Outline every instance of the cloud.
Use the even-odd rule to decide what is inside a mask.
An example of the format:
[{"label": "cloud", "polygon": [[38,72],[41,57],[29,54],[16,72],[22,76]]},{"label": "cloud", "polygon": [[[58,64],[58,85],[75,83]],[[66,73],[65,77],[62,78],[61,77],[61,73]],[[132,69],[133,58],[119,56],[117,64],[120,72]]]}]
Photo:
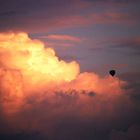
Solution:
[{"label": "cloud", "polygon": [[122,46],[124,48],[130,48],[130,49],[135,51],[132,53],[139,55],[140,53],[140,37],[138,36],[139,37],[134,37],[125,39],[120,41],[120,45],[118,46]]},{"label": "cloud", "polygon": [[136,3],[140,1],[138,0],[133,0],[135,1],[127,0],[128,1],[124,0],[112,0],[114,1],[110,0],[87,0],[90,2],[94,2],[92,3],[97,2],[111,3],[133,3],[137,2]]},{"label": "cloud", "polygon": [[47,36],[39,36],[38,39],[45,41],[45,44],[51,47],[66,47],[64,48],[68,47],[72,47],[82,42],[84,40],[82,39],[81,38],[69,35],[57,34],[51,34]]},{"label": "cloud", "polygon": [[[67,63],[65,61],[61,60],[56,56],[55,55],[55,51],[51,48],[45,48],[43,43],[41,41],[37,40],[31,40],[26,33],[6,33],[4,34],[0,34],[0,54],[1,74],[3,77],[3,81],[9,82],[9,84],[4,84],[4,87],[8,85],[9,86],[15,76],[18,81],[22,81],[25,89],[32,90],[35,86],[39,87],[34,89],[36,89],[40,88],[44,86],[46,87],[44,88],[54,88],[55,86],[59,86],[65,84],[69,86],[74,84],[76,89],[77,87],[76,83],[81,84],[82,84],[79,88],[81,87],[86,90],[86,89],[90,89],[89,88],[88,82],[90,85],[90,82],[95,80],[96,78],[96,81],[104,82],[105,81],[100,79],[96,74],[89,74],[87,73],[79,74],[79,66],[77,62],[75,61]],[[117,87],[117,79],[113,79],[111,80],[115,80],[113,85],[116,89]],[[106,81],[111,82],[108,78],[104,80]],[[95,86],[91,86],[91,90],[93,90]],[[86,83],[83,83],[84,79],[86,79]],[[9,88],[14,89],[13,87],[9,87]],[[28,87],[25,87],[27,83]],[[67,83],[67,82],[72,82],[68,84]],[[82,79],[80,80],[78,82],[78,79]],[[48,83],[53,83],[51,84],[46,84]],[[17,89],[21,89],[19,88],[17,87]],[[48,87],[45,86],[48,85]]]},{"label": "cloud", "polygon": [[85,72],[80,74],[80,68],[78,63],[74,61],[68,63],[60,59],[55,55],[55,51],[53,49],[46,46],[40,41],[35,39],[34,40],[30,39],[27,33],[19,32],[16,33],[12,32],[0,34],[0,121],[4,125],[0,125],[0,138],[3,139],[18,139],[17,138],[29,140],[35,138],[35,136],[39,139],[52,139],[56,140],[61,139],[61,140],[66,139],[70,140],[75,139],[81,140],[102,139],[107,140],[112,129],[124,128],[131,124],[138,121],[139,115],[136,110],[136,106],[127,93],[128,92],[125,88],[128,83],[116,77],[106,76],[108,77],[102,77],[93,72],[91,73]]},{"label": "cloud", "polygon": [[[37,0],[33,0],[27,1],[28,0],[22,1],[14,0],[13,3],[9,4],[11,2],[8,0],[4,1],[1,1],[0,4],[0,20],[2,21],[0,24],[0,30],[3,31],[15,30],[20,31],[28,31],[33,32],[44,31],[44,28],[46,32],[47,31],[50,29],[58,27],[57,26],[57,22],[53,20],[56,19],[57,19],[62,16],[68,16],[72,14],[75,14],[83,9],[89,5],[85,2],[72,0],[71,1],[67,0],[60,0],[59,2],[56,0],[41,0],[38,2]],[[32,25],[32,26],[29,25],[33,24]],[[12,22],[10,21],[13,20]],[[9,24],[6,23],[8,22]]]},{"label": "cloud", "polygon": [[[0,21],[1,19],[0,26],[0,31],[5,31],[14,30],[18,31],[35,32],[47,32],[49,31],[70,28],[89,26],[98,24],[105,25],[125,25],[129,26],[131,25],[135,25],[139,23],[139,11],[132,10],[132,9],[128,10],[128,12],[123,12],[119,10],[115,10],[113,9],[109,10],[105,10],[109,8],[104,7],[104,2],[102,3],[98,2],[95,4],[90,2],[78,0],[67,1],[61,0],[59,2],[55,0],[51,1],[47,0],[48,1],[42,0],[39,2],[35,0],[36,1],[28,1],[20,2],[16,0],[11,4],[10,5],[8,0],[0,4]],[[99,6],[103,5],[103,9],[99,11],[101,12],[96,11],[96,9],[95,5]],[[111,3],[112,2],[106,2],[107,5]],[[90,11],[89,13],[89,9],[93,9]],[[129,5],[128,8],[129,9]]]},{"label": "cloud", "polygon": [[140,91],[140,87],[139,86],[140,82],[139,78],[140,74],[138,70],[136,71],[130,72],[126,72],[119,75],[119,77],[122,77],[120,78],[126,81],[128,81],[129,84],[125,87],[130,91],[129,94],[131,96],[131,100],[132,98],[135,102],[135,103],[139,102],[140,98],[140,93],[139,95]]},{"label": "cloud", "polygon": [[80,41],[81,43],[81,39],[80,38],[68,35],[63,35],[55,34],[51,34],[53,35],[43,36],[40,38],[46,38],[50,40],[64,41],[77,42],[79,43]]},{"label": "cloud", "polygon": [[58,26],[71,27],[83,26],[99,24],[113,24],[132,25],[136,23],[136,21],[131,15],[119,12],[112,12],[114,11],[108,12],[104,12],[104,11],[100,13],[91,13],[83,15],[71,15],[68,17],[64,17],[66,16],[59,17],[59,19],[55,19],[53,20],[58,21]]},{"label": "cloud", "polygon": [[138,124],[134,124],[136,125],[132,125],[131,128],[130,126],[126,132],[121,131],[117,131],[113,130],[110,137],[111,137],[111,140],[138,140],[140,137],[140,126]]},{"label": "cloud", "polygon": [[134,36],[136,37],[123,37],[114,39],[114,38],[109,39],[105,39],[102,41],[96,43],[96,47],[92,47],[91,50],[99,50],[103,49],[104,51],[105,47],[107,49],[115,49],[116,52],[118,48],[120,54],[120,52],[123,53],[127,53],[135,55],[139,55],[140,53],[140,37],[138,36]]},{"label": "cloud", "polygon": [[[138,36],[136,37],[130,37],[132,38],[129,37],[121,39],[114,39],[112,42],[110,39],[109,43],[110,42],[109,48],[110,46],[110,48],[121,49],[128,51],[130,51],[128,52],[132,54],[139,55],[140,53],[140,37]],[[104,42],[104,44],[106,44],[109,42],[107,41],[108,42]]]}]

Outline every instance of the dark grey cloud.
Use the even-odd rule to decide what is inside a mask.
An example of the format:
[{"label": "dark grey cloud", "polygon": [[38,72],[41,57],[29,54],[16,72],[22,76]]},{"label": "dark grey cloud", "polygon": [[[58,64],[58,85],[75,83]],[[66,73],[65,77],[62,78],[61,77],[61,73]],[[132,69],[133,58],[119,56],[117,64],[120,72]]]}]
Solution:
[{"label": "dark grey cloud", "polygon": [[112,131],[110,135],[110,139],[113,140],[139,140],[140,134],[140,124],[135,124],[131,126],[125,131],[121,131],[113,130]]},{"label": "dark grey cloud", "polygon": [[4,18],[18,14],[17,13],[17,12],[13,10],[14,11],[10,11],[2,12],[0,14],[1,19],[3,17]]},{"label": "dark grey cloud", "polygon": [[8,139],[13,140],[48,140],[47,137],[43,138],[38,132],[30,132],[32,133],[18,132],[20,133],[12,134],[7,134],[9,135],[5,134],[0,134],[0,139],[3,140],[10,140]]}]

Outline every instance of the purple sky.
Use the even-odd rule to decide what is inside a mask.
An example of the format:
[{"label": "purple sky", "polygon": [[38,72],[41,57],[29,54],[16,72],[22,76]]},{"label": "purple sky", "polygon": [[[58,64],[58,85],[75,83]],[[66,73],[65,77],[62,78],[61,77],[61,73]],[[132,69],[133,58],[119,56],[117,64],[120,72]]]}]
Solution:
[{"label": "purple sky", "polygon": [[[69,61],[75,59],[80,63],[82,71],[95,71],[106,76],[108,69],[113,68],[118,69],[119,73],[126,72],[136,72],[140,70],[139,60],[140,48],[139,50],[140,42],[140,18],[139,14],[140,10],[140,4],[139,0],[103,0],[48,0],[20,0],[22,1],[16,0],[11,1],[5,0],[6,1],[0,0],[0,31],[7,31],[11,30],[16,31],[25,31],[29,33],[32,38],[39,38],[45,42],[49,42],[56,51],[58,55],[61,58]],[[53,34],[58,35],[67,35],[80,38],[81,42],[77,43],[70,41],[61,40],[61,41],[53,39],[54,40],[50,40],[46,37]],[[42,38],[43,35],[47,38]]]},{"label": "purple sky", "polygon": [[[105,136],[105,140],[132,140],[126,137],[130,134],[128,129],[140,130],[134,125],[128,125],[130,122],[140,123],[138,116],[140,116],[140,67],[140,0],[0,0],[0,32],[15,31],[13,32],[22,31],[27,32],[32,39],[38,39],[44,42],[46,46],[54,48],[57,56],[61,59],[68,61],[76,60],[80,64],[81,72],[94,72],[102,76],[107,76],[110,69],[116,69],[117,73],[117,76],[129,83],[127,88],[131,90],[133,94],[129,97],[138,104],[138,109],[133,109],[125,106],[126,112],[126,116],[121,107],[117,108],[123,115],[119,118],[130,115],[131,121],[126,120],[127,124],[123,123],[124,119],[118,121],[124,124],[121,126],[114,124],[116,127],[115,131],[110,124],[109,126],[105,123],[100,130],[101,124],[98,122],[90,122],[98,127],[92,127],[87,122],[87,126],[83,123],[77,122],[75,118],[71,123],[77,123],[78,127],[74,124],[67,124],[65,119],[60,130],[66,127],[70,129],[74,126],[75,128],[71,134],[76,135],[74,130],[80,126],[84,129],[85,125],[88,131],[85,136],[87,140],[91,140],[92,136],[90,129],[97,129],[94,136],[96,140],[103,140],[99,136],[99,132]],[[40,140],[37,133],[33,134],[21,134],[22,139],[30,136],[29,140],[35,139]],[[107,139],[107,133],[103,129],[110,130],[111,127],[110,139]],[[12,134],[13,138],[16,139],[20,138],[19,134]],[[68,140],[82,140],[85,138],[78,137],[78,139],[73,139],[73,137]],[[58,131],[57,134],[61,140],[67,140],[62,138]],[[5,137],[0,131],[0,139]],[[0,124],[4,120],[0,118]],[[58,140],[60,139],[55,137],[54,140]],[[12,135],[8,135],[6,140]],[[126,132],[122,134],[121,131],[125,131]],[[79,130],[78,133],[84,132]],[[44,102],[40,107],[44,106]],[[20,115],[24,114],[22,111]],[[88,133],[90,136],[87,138]],[[1,112],[1,105],[0,110]]]}]

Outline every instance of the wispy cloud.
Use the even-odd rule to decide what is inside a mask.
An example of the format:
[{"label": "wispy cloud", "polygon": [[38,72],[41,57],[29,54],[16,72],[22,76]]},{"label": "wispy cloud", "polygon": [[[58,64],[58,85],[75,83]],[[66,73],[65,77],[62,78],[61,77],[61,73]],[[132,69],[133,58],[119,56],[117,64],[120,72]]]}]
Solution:
[{"label": "wispy cloud", "polygon": [[62,24],[69,26],[82,26],[86,25],[103,24],[122,24],[126,26],[127,25],[132,25],[136,23],[136,22],[131,15],[125,13],[117,12],[111,12],[111,11],[109,12],[93,13],[92,13],[85,15],[80,16],[78,15],[70,16],[69,18],[65,18],[65,17],[60,18],[59,24],[60,24],[64,23]]},{"label": "wispy cloud", "polygon": [[75,42],[80,43],[82,40],[78,37],[76,37],[68,35],[57,34],[54,34],[46,36],[41,36],[41,38],[45,39],[45,38],[49,40],[60,41],[64,41]]},{"label": "wispy cloud", "polygon": [[[3,16],[0,17],[1,22],[0,23],[0,29],[1,31],[10,30],[21,30],[31,32],[41,32],[51,30],[75,27],[80,27],[98,24],[104,25],[105,24],[110,25],[115,25],[117,24],[125,26],[128,25],[133,25],[139,22],[139,15],[137,10],[136,13],[133,13],[134,10],[130,9],[128,12],[124,12],[120,10],[116,11],[112,9],[108,10],[105,10],[105,8],[99,10],[101,11],[96,11],[96,7],[93,5],[89,5],[90,1],[86,2],[87,1],[80,1],[82,0],[75,1],[73,0],[72,2],[66,1],[61,0],[60,3],[54,0],[53,2],[49,1],[46,1],[42,0],[41,2],[35,1],[31,4],[29,2],[29,6],[25,6],[26,2],[20,4],[16,2],[14,6],[13,4],[6,6],[7,5],[0,6],[0,12]],[[104,5],[104,3],[96,3],[96,5],[100,6]],[[21,6],[22,8],[16,8],[16,4],[18,6],[17,7]],[[10,12],[12,11],[17,11],[15,12]],[[7,15],[11,15],[12,16],[7,16]],[[96,2],[98,1],[93,1]]]},{"label": "wispy cloud", "polygon": [[130,37],[122,39],[117,39],[113,41],[112,42],[110,46],[110,48],[115,48],[125,49],[129,50],[127,49],[131,50],[129,51],[131,54],[135,54],[139,55],[140,53],[140,37],[138,36],[136,37],[131,37],[130,39]]}]

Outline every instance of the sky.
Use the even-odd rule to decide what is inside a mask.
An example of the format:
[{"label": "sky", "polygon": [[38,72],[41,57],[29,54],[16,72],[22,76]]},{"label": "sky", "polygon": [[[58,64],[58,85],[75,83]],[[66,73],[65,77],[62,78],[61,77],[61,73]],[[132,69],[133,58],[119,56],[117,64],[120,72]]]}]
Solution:
[{"label": "sky", "polygon": [[[139,140],[140,138],[140,54],[140,0],[0,0],[0,140],[68,140]],[[109,73],[110,69],[116,69],[116,74],[113,78]]]}]

